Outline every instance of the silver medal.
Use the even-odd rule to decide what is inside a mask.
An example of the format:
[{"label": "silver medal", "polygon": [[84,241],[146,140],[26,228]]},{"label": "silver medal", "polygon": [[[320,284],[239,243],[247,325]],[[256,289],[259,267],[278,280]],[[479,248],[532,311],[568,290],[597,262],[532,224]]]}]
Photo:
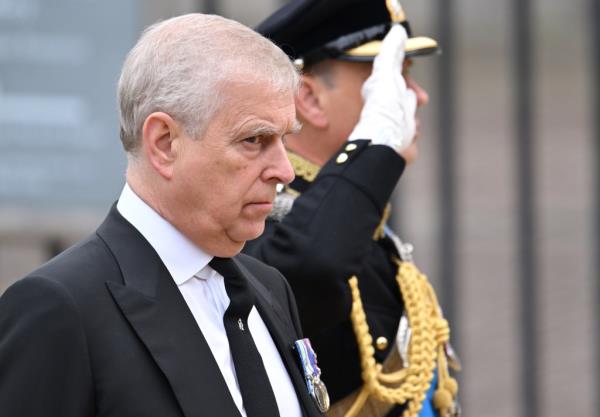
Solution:
[{"label": "silver medal", "polygon": [[320,412],[324,413],[328,411],[330,406],[330,401],[329,397],[328,392],[324,384],[319,377],[312,377],[313,392],[311,394]]}]

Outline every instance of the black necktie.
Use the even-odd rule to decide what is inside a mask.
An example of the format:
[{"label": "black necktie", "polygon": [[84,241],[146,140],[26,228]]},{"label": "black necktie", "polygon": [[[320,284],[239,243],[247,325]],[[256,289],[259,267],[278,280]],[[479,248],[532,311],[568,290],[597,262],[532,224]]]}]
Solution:
[{"label": "black necktie", "polygon": [[208,264],[224,277],[225,286],[230,302],[223,319],[233,359],[238,382],[246,412],[248,417],[280,417],[274,393],[269,380],[261,357],[254,342],[248,326],[248,316],[254,304],[254,295],[248,286],[247,280],[242,276],[237,267],[231,259],[214,257]]}]

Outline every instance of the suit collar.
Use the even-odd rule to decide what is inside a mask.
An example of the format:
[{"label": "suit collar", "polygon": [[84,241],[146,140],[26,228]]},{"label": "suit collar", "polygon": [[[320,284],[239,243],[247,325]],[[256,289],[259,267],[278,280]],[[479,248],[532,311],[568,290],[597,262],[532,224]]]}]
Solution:
[{"label": "suit collar", "polygon": [[212,257],[198,247],[138,196],[126,183],[117,204],[117,209],[121,215],[139,231],[154,249],[177,284],[180,285],[206,266]]},{"label": "suit collar", "polygon": [[123,275],[123,284],[115,282],[106,282],[115,301],[168,380],[185,416],[192,417],[203,415],[217,415],[225,417],[241,417],[207,343],[197,325],[191,313],[167,269],[152,247],[138,231],[118,213],[114,205],[107,218],[96,233],[104,240],[118,263]]},{"label": "suit collar", "polygon": [[[98,236],[106,243],[120,267],[124,283],[106,282],[115,301],[168,380],[185,416],[216,415],[223,417],[241,417],[207,343],[169,272],[150,244],[118,211],[115,204],[106,219],[97,231]],[[304,379],[292,348],[296,336],[290,324],[281,320],[288,315],[270,292],[238,259],[234,258],[234,262],[256,291],[257,308],[273,339],[293,382],[305,416],[321,415],[308,395]]]}]

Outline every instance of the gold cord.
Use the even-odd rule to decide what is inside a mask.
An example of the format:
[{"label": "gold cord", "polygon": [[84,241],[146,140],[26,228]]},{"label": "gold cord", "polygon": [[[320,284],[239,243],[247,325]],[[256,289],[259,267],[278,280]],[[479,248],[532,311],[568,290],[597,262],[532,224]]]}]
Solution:
[{"label": "gold cord", "polygon": [[416,417],[421,409],[432,380],[435,369],[438,368],[438,387],[434,395],[434,405],[439,411],[441,416],[454,414],[455,401],[458,388],[457,381],[449,376],[445,347],[449,339],[450,330],[447,321],[442,317],[435,293],[426,276],[420,272],[412,262],[404,262],[397,260],[398,268],[397,279],[404,302],[406,312],[412,331],[409,348],[409,365],[400,371],[384,374],[381,365],[375,361],[373,344],[361,299],[356,276],[352,277],[349,281],[353,301],[351,316],[361,358],[362,378],[364,383],[362,391],[344,417],[355,417],[360,411],[369,395],[382,402],[399,404],[408,403],[402,417]]},{"label": "gold cord", "polygon": [[293,152],[288,150],[287,153],[288,158],[293,168],[295,173],[298,177],[302,178],[308,182],[313,182],[320,170],[320,166],[309,161],[297,154]]},{"label": "gold cord", "polygon": [[385,208],[383,213],[382,218],[374,233],[372,237],[373,240],[377,240],[382,239],[385,235],[385,226],[391,214],[391,205],[392,204],[388,203]]}]

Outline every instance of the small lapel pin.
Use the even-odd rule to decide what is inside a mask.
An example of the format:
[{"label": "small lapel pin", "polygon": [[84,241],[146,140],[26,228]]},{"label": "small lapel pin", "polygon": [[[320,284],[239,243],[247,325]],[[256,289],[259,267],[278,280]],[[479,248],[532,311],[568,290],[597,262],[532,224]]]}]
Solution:
[{"label": "small lapel pin", "polygon": [[243,331],[245,330],[243,322],[241,318],[238,318],[238,325],[240,330]]}]

